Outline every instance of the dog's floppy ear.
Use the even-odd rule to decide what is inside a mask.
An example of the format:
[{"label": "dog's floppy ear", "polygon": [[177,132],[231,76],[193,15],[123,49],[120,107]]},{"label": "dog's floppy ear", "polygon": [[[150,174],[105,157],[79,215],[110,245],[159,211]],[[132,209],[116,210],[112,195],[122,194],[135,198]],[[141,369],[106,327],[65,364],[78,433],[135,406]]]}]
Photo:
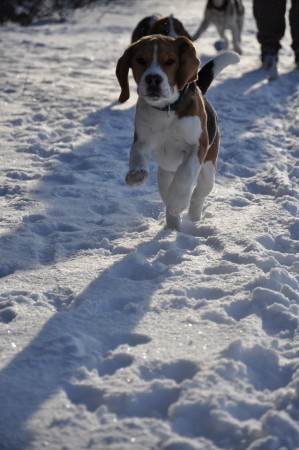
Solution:
[{"label": "dog's floppy ear", "polygon": [[129,69],[131,65],[132,51],[132,46],[129,46],[126,50],[123,55],[118,61],[116,69],[116,75],[120,85],[121,89],[121,93],[119,97],[119,103],[123,103],[128,100],[130,96],[129,81],[128,77]]},{"label": "dog's floppy ear", "polygon": [[185,85],[197,79],[199,66],[200,62],[196,54],[196,50],[192,42],[188,38],[182,37],[176,38],[176,42],[180,57],[180,64],[177,75],[177,83],[178,89],[183,89]]}]

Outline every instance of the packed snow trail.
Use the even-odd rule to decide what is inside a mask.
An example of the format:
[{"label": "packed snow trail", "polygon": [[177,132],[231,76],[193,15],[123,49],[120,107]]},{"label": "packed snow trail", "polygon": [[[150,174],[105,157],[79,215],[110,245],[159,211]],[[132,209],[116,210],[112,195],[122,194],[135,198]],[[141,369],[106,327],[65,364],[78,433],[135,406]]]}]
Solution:
[{"label": "packed snow trail", "polygon": [[[0,388],[0,450],[82,449],[110,450],[275,450],[299,448],[299,347],[298,330],[299,302],[298,135],[299,73],[294,70],[288,34],[285,38],[279,65],[280,79],[269,84],[259,66],[259,53],[250,1],[245,1],[246,12],[241,63],[226,69],[214,82],[207,95],[218,113],[221,132],[221,147],[215,188],[207,200],[201,223],[196,226],[184,219],[182,234],[164,230],[164,209],[157,190],[155,164],[145,185],[130,190],[124,183],[133,132],[135,93],[126,105],[117,104],[119,89],[115,74],[115,64],[130,40],[130,33],[138,21],[150,12],[170,13],[166,5],[150,0],[79,11],[62,24],[48,23],[22,28],[9,24],[1,28],[1,145],[0,326],[1,337]],[[171,10],[191,32],[197,28],[205,2],[173,0]],[[195,45],[203,62],[214,55],[215,30],[211,29]]]}]

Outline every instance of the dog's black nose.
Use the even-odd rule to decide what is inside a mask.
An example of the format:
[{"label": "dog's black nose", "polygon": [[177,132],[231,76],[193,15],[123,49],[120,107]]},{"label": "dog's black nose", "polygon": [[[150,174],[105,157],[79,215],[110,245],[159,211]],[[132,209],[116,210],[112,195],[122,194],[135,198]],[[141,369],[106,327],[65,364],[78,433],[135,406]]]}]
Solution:
[{"label": "dog's black nose", "polygon": [[162,76],[158,74],[150,74],[146,76],[145,80],[149,87],[155,88],[159,86],[161,84],[162,80]]}]

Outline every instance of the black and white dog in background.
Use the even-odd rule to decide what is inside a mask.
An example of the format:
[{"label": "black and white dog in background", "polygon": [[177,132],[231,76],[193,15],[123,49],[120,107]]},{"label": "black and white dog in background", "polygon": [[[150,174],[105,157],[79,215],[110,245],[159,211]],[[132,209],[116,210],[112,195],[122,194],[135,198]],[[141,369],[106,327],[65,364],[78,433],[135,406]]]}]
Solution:
[{"label": "black and white dog in background", "polygon": [[230,30],[232,35],[233,50],[240,54],[242,53],[241,44],[241,36],[244,18],[244,7],[241,0],[208,0],[205,9],[204,18],[196,32],[192,37],[193,41],[199,38],[204,31],[211,25],[215,26],[222,40],[215,43],[216,50],[223,50],[228,48],[229,42],[225,34],[225,30]]}]

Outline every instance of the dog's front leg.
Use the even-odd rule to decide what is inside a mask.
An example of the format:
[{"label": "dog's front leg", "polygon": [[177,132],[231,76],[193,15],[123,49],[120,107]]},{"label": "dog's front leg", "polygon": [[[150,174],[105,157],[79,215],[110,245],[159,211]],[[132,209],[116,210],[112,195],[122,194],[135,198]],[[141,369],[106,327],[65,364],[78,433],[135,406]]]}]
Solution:
[{"label": "dog's front leg", "polygon": [[229,43],[228,39],[226,35],[224,26],[222,22],[221,22],[217,24],[217,29],[220,36],[223,41],[223,49],[228,49],[229,45]]},{"label": "dog's front leg", "polygon": [[188,156],[178,168],[169,187],[166,199],[166,217],[173,222],[175,222],[177,217],[179,217],[180,213],[189,206],[191,195],[197,179],[201,167],[196,150]]},{"label": "dog's front leg", "polygon": [[129,169],[125,179],[126,183],[131,186],[138,185],[142,184],[148,177],[149,173],[148,169],[149,163],[149,153],[146,148],[141,146],[138,142],[134,142],[131,148],[130,154]]}]

